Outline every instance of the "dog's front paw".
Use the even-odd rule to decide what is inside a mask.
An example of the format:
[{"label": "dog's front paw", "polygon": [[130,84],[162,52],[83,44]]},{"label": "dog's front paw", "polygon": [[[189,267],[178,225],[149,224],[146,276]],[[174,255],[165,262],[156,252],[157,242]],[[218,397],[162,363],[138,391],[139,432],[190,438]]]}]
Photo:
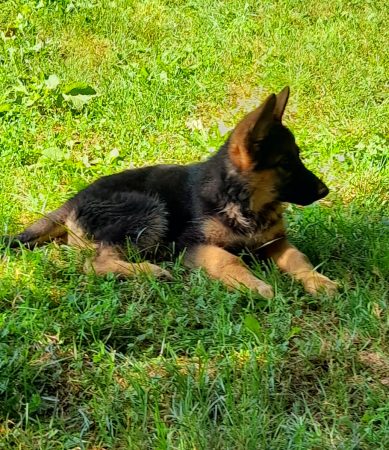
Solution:
[{"label": "dog's front paw", "polygon": [[274,296],[274,291],[272,287],[266,283],[258,279],[257,279],[250,288],[254,290],[262,296],[266,298],[267,299],[272,299]]},{"label": "dog's front paw", "polygon": [[264,297],[271,300],[274,296],[274,292],[272,287],[266,283],[251,274],[245,276],[240,279],[224,280],[228,288],[233,290],[236,289],[240,290],[242,287],[254,291]]},{"label": "dog's front paw", "polygon": [[169,271],[157,265],[149,263],[148,267],[149,269],[149,273],[153,276],[159,279],[169,280],[169,281],[173,280],[173,277]]},{"label": "dog's front paw", "polygon": [[313,295],[317,295],[323,293],[330,296],[334,296],[338,290],[338,284],[327,277],[317,272],[314,272],[304,279],[303,283],[305,290],[309,293]]}]

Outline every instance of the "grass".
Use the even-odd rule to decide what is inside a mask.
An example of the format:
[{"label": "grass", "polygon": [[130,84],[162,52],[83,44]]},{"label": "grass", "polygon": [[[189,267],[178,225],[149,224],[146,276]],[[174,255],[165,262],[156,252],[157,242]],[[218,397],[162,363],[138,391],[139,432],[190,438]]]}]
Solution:
[{"label": "grass", "polygon": [[305,296],[300,286],[272,268],[253,261],[253,270],[275,286],[276,298],[269,303],[248,293],[231,293],[199,272],[185,270],[178,261],[169,263],[175,280],[166,284],[143,278],[121,282],[110,276],[100,279],[82,274],[83,257],[70,249],[52,244],[34,251],[2,251],[0,265],[0,448],[37,449],[384,449],[389,447],[388,257],[388,61],[388,10],[385,1],[303,1],[201,0],[179,1],[7,0],[0,8],[0,151],[1,159],[0,198],[1,234],[16,232],[99,176],[146,163],[182,163],[203,159],[223,142],[225,132],[250,108],[288,83],[293,91],[285,121],[295,133],[309,167],[320,173],[333,190],[326,200],[306,208],[290,207],[287,213],[291,238],[323,272],[341,283],[341,293],[334,299]]}]

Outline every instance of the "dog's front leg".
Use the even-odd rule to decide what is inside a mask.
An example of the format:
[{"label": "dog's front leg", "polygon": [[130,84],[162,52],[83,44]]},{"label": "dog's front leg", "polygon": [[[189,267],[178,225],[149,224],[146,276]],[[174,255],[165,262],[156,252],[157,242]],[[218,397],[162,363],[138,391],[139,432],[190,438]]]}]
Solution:
[{"label": "dog's front leg", "polygon": [[314,295],[318,294],[321,290],[330,295],[336,294],[337,288],[337,284],[328,278],[316,271],[305,254],[301,252],[284,238],[284,239],[277,241],[265,248],[266,254],[269,257],[273,259],[276,264],[281,270],[290,274],[302,283],[306,291]]},{"label": "dog's front leg", "polygon": [[221,281],[230,288],[238,288],[242,285],[257,292],[264,297],[271,299],[274,295],[272,287],[254,276],[238,257],[232,254],[220,247],[213,245],[199,245],[189,249],[188,250],[185,257],[185,264],[191,268],[196,268],[200,267],[205,269],[208,274],[213,278]]}]

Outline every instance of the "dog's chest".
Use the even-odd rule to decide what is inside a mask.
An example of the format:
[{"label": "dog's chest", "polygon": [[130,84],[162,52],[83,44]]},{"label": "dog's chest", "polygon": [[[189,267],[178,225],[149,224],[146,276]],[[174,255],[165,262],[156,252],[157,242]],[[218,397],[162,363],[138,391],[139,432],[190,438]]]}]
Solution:
[{"label": "dog's chest", "polygon": [[219,214],[207,219],[204,223],[203,228],[203,233],[207,243],[220,246],[226,248],[249,248],[253,249],[258,248],[276,238],[284,235],[285,229],[282,215],[283,207],[281,204],[275,204],[260,213],[254,214],[244,214],[240,209],[238,205],[232,203],[227,205]]}]

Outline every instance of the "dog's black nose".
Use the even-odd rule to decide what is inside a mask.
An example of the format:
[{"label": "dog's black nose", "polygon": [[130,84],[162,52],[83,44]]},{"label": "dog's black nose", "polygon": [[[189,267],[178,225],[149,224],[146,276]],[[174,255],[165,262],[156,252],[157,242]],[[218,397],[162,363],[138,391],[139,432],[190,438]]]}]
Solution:
[{"label": "dog's black nose", "polygon": [[318,192],[319,198],[322,198],[329,194],[329,190],[328,188],[325,184],[321,182],[318,187]]}]

